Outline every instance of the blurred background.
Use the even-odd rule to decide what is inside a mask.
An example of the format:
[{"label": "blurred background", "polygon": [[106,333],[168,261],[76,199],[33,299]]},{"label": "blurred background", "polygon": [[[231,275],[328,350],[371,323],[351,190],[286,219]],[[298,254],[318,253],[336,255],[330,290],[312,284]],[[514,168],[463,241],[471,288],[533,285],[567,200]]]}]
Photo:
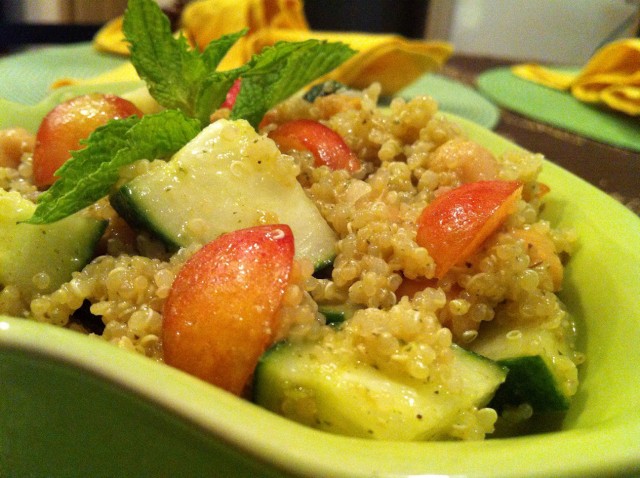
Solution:
[{"label": "blurred background", "polygon": [[[639,0],[305,0],[305,12],[312,28],[320,30],[348,30],[396,33],[412,38],[425,38],[451,41],[456,53],[511,59],[537,60],[559,64],[579,65],[585,62],[600,45],[617,38],[638,35]],[[26,45],[88,41],[104,22],[122,13],[127,0],[0,0],[0,50],[7,52]],[[176,16],[186,0],[157,0],[168,13]]]}]

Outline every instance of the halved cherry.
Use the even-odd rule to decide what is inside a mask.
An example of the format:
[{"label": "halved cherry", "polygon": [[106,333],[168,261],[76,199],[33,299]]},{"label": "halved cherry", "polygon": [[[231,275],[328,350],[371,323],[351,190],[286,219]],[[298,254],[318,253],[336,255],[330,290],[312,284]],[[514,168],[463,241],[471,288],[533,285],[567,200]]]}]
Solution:
[{"label": "halved cherry", "polygon": [[286,152],[294,150],[308,150],[314,157],[316,166],[325,165],[334,170],[341,169],[346,169],[351,172],[359,171],[361,165],[359,159],[351,150],[340,135],[320,122],[307,119],[299,119],[286,122],[280,125],[267,135],[276,142],[281,151]]},{"label": "halved cherry", "polygon": [[81,149],[80,141],[86,138],[98,127],[113,119],[122,118],[134,115],[142,116],[142,112],[131,102],[118,96],[106,94],[90,94],[73,98],[54,107],[43,119],[37,132],[33,158],[33,169],[34,183],[41,188],[51,185],[57,178],[54,173],[71,157],[71,151]]},{"label": "halved cherry", "polygon": [[481,181],[465,184],[443,194],[426,206],[418,220],[417,243],[428,250],[436,265],[436,277],[441,278],[455,265],[464,261],[475,252],[487,238],[501,226],[513,209],[522,192],[522,184],[515,181]]},{"label": "halved cherry", "polygon": [[220,108],[225,108],[232,109],[235,103],[237,97],[240,91],[241,85],[241,78],[236,79],[231,87],[227,93],[225,100],[221,105]]},{"label": "halved cherry", "polygon": [[164,307],[163,340],[165,362],[236,394],[241,394],[253,371],[260,356],[271,343],[277,328],[277,316],[288,283],[294,256],[294,241],[292,232],[287,225],[268,225],[239,230],[221,236],[206,245],[192,256],[181,269],[175,279]]}]

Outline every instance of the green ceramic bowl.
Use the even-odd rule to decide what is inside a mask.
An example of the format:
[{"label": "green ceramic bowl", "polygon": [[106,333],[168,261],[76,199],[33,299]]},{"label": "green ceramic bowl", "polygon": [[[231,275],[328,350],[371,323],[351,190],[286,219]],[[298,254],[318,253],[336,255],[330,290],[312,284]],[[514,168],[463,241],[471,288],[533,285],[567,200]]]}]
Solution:
[{"label": "green ceramic bowl", "polygon": [[[601,191],[547,161],[541,179],[551,187],[544,215],[556,224],[574,227],[580,236],[580,246],[568,266],[562,297],[572,313],[579,318],[584,332],[581,345],[589,358],[581,370],[582,385],[559,432],[477,442],[403,443],[379,442],[331,435],[300,426],[167,366],[111,346],[101,340],[51,326],[18,319],[0,318],[0,476],[165,477],[207,476],[212,477],[401,477],[434,476],[571,477],[640,475],[640,271],[640,219]],[[459,120],[469,135],[496,152],[517,147],[493,133],[467,121]]]}]

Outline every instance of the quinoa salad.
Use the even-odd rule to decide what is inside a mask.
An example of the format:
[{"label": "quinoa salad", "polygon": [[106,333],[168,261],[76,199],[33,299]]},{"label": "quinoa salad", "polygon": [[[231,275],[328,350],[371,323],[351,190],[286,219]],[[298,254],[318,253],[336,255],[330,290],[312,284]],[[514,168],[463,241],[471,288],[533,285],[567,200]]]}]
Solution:
[{"label": "quinoa salad", "polygon": [[[498,156],[466,136],[453,118],[439,112],[437,103],[428,96],[393,100],[381,107],[378,83],[361,91],[326,82],[312,94],[295,95],[269,109],[257,126],[233,117],[228,104],[216,109],[204,129],[166,160],[147,156],[120,167],[109,194],[69,217],[94,222],[82,234],[94,235],[66,278],[50,274],[46,266],[33,268],[29,280],[7,273],[0,274],[0,313],[64,327],[105,340],[118,347],[185,370],[288,418],[328,432],[384,440],[478,440],[491,437],[498,426],[508,429],[536,417],[565,412],[578,388],[578,367],[585,357],[575,348],[576,325],[556,294],[562,289],[564,267],[577,241],[574,231],[556,228],[541,216],[549,189],[537,179],[544,162],[542,155],[516,150]],[[0,247],[7,247],[17,227],[46,228],[58,224],[25,224],[48,186],[34,179],[35,136],[19,127],[0,131]],[[229,264],[242,260],[241,246],[250,239],[247,231],[270,239],[269,249],[246,268],[271,274],[264,286],[243,284],[244,289],[220,288],[228,294],[225,304],[213,305],[203,327],[214,327],[190,345],[180,342],[191,322],[182,316],[206,315],[197,292],[207,264]],[[236,365],[225,349],[207,353],[226,355],[200,375],[201,355],[185,358],[191,347],[201,351],[207,334],[235,337],[234,327],[214,330],[217,307],[232,317],[237,303],[239,321],[268,316],[269,320],[238,335],[247,339],[238,347],[249,371],[231,387],[210,378],[210,373],[228,375]],[[349,150],[346,165],[318,161],[316,144],[282,132],[291,124],[333,132]],[[295,242],[290,259],[279,259],[282,236]],[[158,189],[158,213],[144,201]],[[447,243],[454,222],[462,238]],[[269,289],[270,298],[258,304],[263,290]],[[76,230],[65,226],[67,244]],[[169,192],[176,194],[165,204],[159,203]],[[187,277],[197,267],[198,280]],[[177,194],[183,187],[192,199]],[[262,335],[254,344],[254,328]],[[228,225],[239,216],[237,229]],[[190,176],[181,184],[180,173]],[[304,232],[310,239],[301,246]]]}]

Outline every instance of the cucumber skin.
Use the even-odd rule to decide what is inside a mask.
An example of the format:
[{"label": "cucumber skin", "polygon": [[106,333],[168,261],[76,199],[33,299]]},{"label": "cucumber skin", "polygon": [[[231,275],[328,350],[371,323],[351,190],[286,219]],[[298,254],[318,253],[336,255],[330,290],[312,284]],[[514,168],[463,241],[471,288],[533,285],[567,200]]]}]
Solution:
[{"label": "cucumber skin", "polygon": [[507,406],[516,406],[527,403],[532,407],[535,415],[546,414],[552,412],[566,412],[571,402],[571,397],[561,385],[562,378],[553,366],[556,357],[566,356],[570,350],[564,335],[559,333],[563,330],[537,330],[529,328],[521,328],[521,338],[512,341],[506,338],[509,327],[490,327],[469,346],[473,351],[508,367],[509,371],[506,381],[497,391],[491,406],[500,412]]},{"label": "cucumber skin", "polygon": [[328,257],[324,260],[317,261],[314,265],[314,273],[316,273],[325,270],[333,265],[336,256],[334,255],[330,257]]},{"label": "cucumber skin", "polygon": [[[165,233],[162,229],[158,228],[156,222],[149,220],[149,212],[140,208],[137,202],[133,199],[131,190],[126,183],[109,197],[110,204],[114,209],[128,224],[136,229],[149,231],[166,246],[169,251],[174,252],[178,250],[184,245],[177,242],[172,239],[172,235]],[[335,255],[314,264],[314,270],[319,271],[323,270],[331,266],[335,258]]]},{"label": "cucumber skin", "polygon": [[318,304],[318,312],[324,316],[327,324],[339,325],[352,317],[355,312],[360,308],[350,304]]},{"label": "cucumber skin", "polygon": [[[278,164],[282,155],[273,141],[259,134],[245,121],[220,120],[211,124],[173,156],[161,169],[137,177],[110,196],[111,205],[125,220],[136,228],[149,230],[171,250],[194,243],[207,242],[226,232],[258,224],[260,211],[274,213],[280,221],[291,226],[296,242],[296,257],[311,259],[316,270],[326,268],[335,258],[336,234],[322,217],[316,206],[297,181],[294,168],[281,170]],[[185,228],[190,218],[204,219],[206,223],[205,234],[195,236]]]},{"label": "cucumber skin", "polygon": [[561,412],[567,411],[570,405],[570,399],[560,392],[553,375],[542,357],[536,354],[535,356],[522,356],[500,360],[496,361],[509,369],[505,382],[498,389],[489,405],[500,413],[507,406],[516,406],[527,402],[536,413]]},{"label": "cucumber skin", "polygon": [[149,220],[149,213],[139,207],[138,202],[134,200],[132,191],[126,183],[109,197],[109,202],[116,212],[131,226],[135,229],[149,231],[165,245],[169,251],[176,252],[182,245],[174,241],[171,236],[163,232],[160,228],[156,227],[156,222]]},{"label": "cucumber skin", "polygon": [[[263,354],[255,370],[252,392],[252,401],[279,414],[284,389],[312,390],[310,397],[329,397],[329,409],[333,413],[327,417],[325,406],[320,406],[321,414],[309,422],[309,417],[287,416],[288,418],[321,430],[350,436],[388,440],[399,440],[431,439],[440,437],[451,424],[457,410],[470,406],[483,407],[490,401],[494,391],[505,379],[507,372],[505,367],[487,358],[454,345],[453,349],[459,361],[456,370],[465,373],[464,390],[472,395],[473,399],[443,390],[438,385],[426,386],[424,382],[416,388],[417,381],[397,381],[363,364],[352,364],[336,363],[337,370],[331,363],[312,363],[318,359],[304,347],[308,344],[291,344],[285,340],[274,345]],[[390,389],[400,393],[397,400],[392,402],[386,399],[380,402],[383,408],[367,408],[368,396],[366,391],[380,389],[380,384],[388,383]],[[341,394],[362,393],[362,400],[357,400],[356,411],[348,409],[343,415],[341,407],[334,405],[340,402]],[[408,405],[404,392],[410,390],[416,394],[417,404]],[[350,385],[355,375],[363,380],[361,389]],[[286,364],[283,377],[276,371],[280,363]],[[317,389],[313,383],[313,374],[319,374]],[[478,388],[477,379],[492,383],[488,388],[485,382]],[[333,392],[327,392],[326,386],[333,388]],[[401,421],[402,428],[398,428],[398,416]],[[332,378],[323,377],[327,372]]]}]

